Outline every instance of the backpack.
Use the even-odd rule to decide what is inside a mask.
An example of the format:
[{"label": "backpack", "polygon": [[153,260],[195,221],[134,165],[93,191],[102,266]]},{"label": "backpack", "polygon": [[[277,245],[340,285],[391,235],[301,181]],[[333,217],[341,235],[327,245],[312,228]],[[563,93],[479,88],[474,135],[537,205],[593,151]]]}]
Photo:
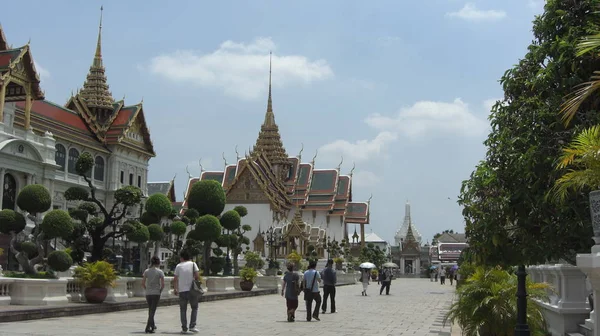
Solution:
[{"label": "backpack", "polygon": [[294,290],[295,295],[298,296],[302,291],[303,290],[301,282],[299,280],[300,278],[298,274],[295,274],[294,280],[292,282],[292,286]]}]

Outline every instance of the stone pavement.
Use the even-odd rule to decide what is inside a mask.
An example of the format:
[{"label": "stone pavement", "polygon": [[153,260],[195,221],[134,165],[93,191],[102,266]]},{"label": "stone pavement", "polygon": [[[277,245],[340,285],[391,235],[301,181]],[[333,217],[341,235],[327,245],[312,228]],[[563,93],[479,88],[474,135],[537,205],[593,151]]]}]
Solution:
[{"label": "stone pavement", "polygon": [[[380,335],[450,336],[450,325],[443,327],[442,322],[443,317],[454,296],[454,288],[447,284],[443,286],[428,279],[397,279],[392,282],[391,295],[379,295],[376,283],[369,286],[368,297],[361,296],[362,284],[338,287],[337,302],[338,313],[320,315],[321,321],[305,322],[305,310],[301,300],[296,323],[286,323],[285,299],[278,295],[273,295],[202,303],[199,309],[198,326],[201,331],[199,335],[295,335],[319,336],[375,334]],[[122,335],[143,334],[147,313],[144,309],[120,312],[7,323],[0,323],[0,336],[40,335],[58,336],[85,335]],[[158,329],[156,335],[179,334],[179,310],[177,306],[158,307],[156,318]]]}]

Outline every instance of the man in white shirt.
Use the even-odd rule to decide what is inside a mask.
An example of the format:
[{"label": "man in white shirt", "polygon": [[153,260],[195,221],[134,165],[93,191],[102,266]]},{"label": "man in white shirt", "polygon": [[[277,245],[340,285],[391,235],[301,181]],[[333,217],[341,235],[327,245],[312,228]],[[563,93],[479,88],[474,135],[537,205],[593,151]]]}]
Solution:
[{"label": "man in white shirt", "polygon": [[176,266],[174,276],[174,294],[179,296],[180,315],[182,330],[182,335],[188,332],[187,318],[187,305],[190,304],[191,308],[191,314],[190,318],[189,331],[194,332],[199,332],[196,325],[198,306],[198,297],[195,293],[191,291],[193,280],[199,280],[199,269],[195,262],[190,261],[190,254],[185,250],[180,253],[180,263]]}]

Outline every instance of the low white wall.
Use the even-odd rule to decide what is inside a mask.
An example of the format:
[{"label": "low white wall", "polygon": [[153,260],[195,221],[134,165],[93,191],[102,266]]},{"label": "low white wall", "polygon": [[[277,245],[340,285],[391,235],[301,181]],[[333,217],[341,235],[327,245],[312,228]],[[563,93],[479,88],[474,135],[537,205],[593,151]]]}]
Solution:
[{"label": "low white wall", "polygon": [[67,279],[23,279],[13,278],[10,287],[11,305],[59,305],[68,303],[67,292]]}]

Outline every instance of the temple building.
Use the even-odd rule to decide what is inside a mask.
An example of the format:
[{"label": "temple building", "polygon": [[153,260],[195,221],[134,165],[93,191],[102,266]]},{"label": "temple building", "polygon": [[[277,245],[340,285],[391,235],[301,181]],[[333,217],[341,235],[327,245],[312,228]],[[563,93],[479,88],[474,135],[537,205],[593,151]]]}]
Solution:
[{"label": "temple building", "polygon": [[400,228],[396,233],[395,238],[396,245],[391,248],[393,262],[399,265],[400,270],[400,274],[404,274],[414,276],[420,276],[424,261],[428,261],[427,253],[423,255],[421,246],[422,238],[420,234],[412,222],[410,207],[408,201],[405,205],[405,215],[403,223]]},{"label": "temple building", "polygon": [[301,153],[295,157],[289,157],[283,145],[273,110],[271,77],[269,74],[269,82],[266,114],[254,147],[243,157],[238,157],[234,164],[226,164],[223,171],[202,171],[199,178],[190,177],[183,205],[182,214],[186,207],[187,194],[193,184],[200,180],[215,180],[222,184],[226,192],[227,202],[226,211],[243,204],[248,210],[248,215],[243,218],[243,224],[252,225],[252,231],[247,235],[251,240],[251,249],[263,254],[269,250],[269,237],[264,236],[266,231],[273,227],[275,239],[270,239],[275,254],[279,257],[283,257],[293,250],[304,254],[311,244],[318,251],[319,257],[323,258],[325,238],[341,241],[348,236],[347,224],[358,224],[361,228],[361,243],[365,242],[364,226],[369,223],[369,202],[354,202],[352,198],[352,173],[342,174],[339,167],[328,169],[316,169],[315,164],[316,154],[310,162],[303,162]]},{"label": "temple building", "polygon": [[[64,105],[45,100],[29,43],[21,47],[14,48],[7,43],[3,30],[0,26],[0,184],[2,188],[0,195],[0,208],[19,210],[15,199],[23,187],[30,184],[44,184],[52,194],[52,209],[73,209],[77,204],[65,200],[64,193],[69,187],[78,186],[87,187],[87,182],[76,174],[75,165],[80,153],[89,152],[95,159],[95,164],[88,177],[96,188],[96,196],[109,208],[113,203],[114,192],[124,185],[136,185],[147,195],[148,162],[155,154],[146,122],[142,102],[127,106],[123,100],[115,100],[109,90],[102,55],[102,18],[100,24],[94,56],[82,89],[72,95]],[[0,234],[0,247],[6,251],[0,258],[0,265],[7,269],[7,259],[10,254],[8,247],[8,236]],[[130,217],[137,217],[140,209],[133,208],[128,210]]]}]

